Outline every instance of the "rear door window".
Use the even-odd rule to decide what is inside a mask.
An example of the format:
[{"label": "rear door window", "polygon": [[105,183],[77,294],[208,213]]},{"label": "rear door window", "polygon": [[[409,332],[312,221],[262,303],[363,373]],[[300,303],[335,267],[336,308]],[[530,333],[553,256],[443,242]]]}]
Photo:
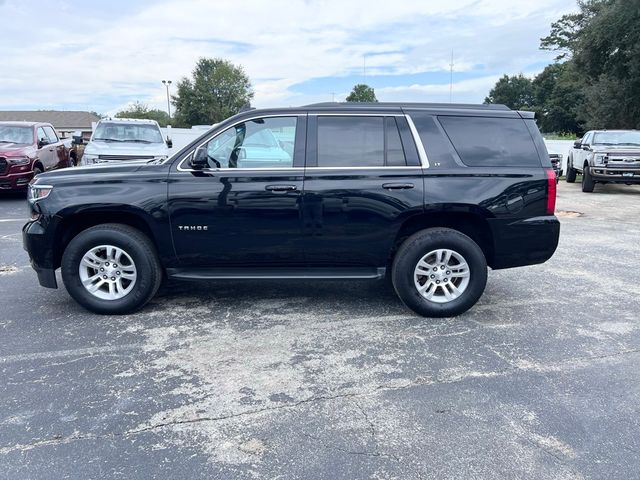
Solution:
[{"label": "rear door window", "polygon": [[322,167],[368,167],[403,166],[407,164],[406,157],[397,123],[395,117],[373,116],[322,116],[318,116],[317,153],[317,166]]},{"label": "rear door window", "polygon": [[523,120],[518,118],[503,118],[448,116],[439,116],[438,119],[463,163],[468,166],[477,167],[509,167],[529,167],[542,166],[532,138]]},{"label": "rear door window", "polygon": [[384,117],[354,116],[319,116],[318,121],[318,167],[359,167],[384,166]]}]

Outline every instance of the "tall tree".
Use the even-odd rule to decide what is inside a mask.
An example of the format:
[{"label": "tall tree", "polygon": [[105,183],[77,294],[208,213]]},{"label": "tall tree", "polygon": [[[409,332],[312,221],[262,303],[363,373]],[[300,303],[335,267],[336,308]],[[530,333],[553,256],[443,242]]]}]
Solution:
[{"label": "tall tree", "polygon": [[365,84],[356,84],[353,88],[350,94],[346,98],[346,102],[378,102],[373,88]]},{"label": "tall tree", "polygon": [[488,104],[494,103],[507,105],[510,109],[529,109],[533,107],[534,103],[534,93],[532,83],[530,79],[521,74],[511,76],[505,75],[499,79],[495,86],[490,91],[484,102]]},{"label": "tall tree", "polygon": [[170,118],[167,112],[157,109],[151,109],[144,103],[136,101],[132,106],[115,114],[115,117],[120,118],[147,119],[156,120],[161,127],[166,127],[170,122]]},{"label": "tall tree", "polygon": [[582,89],[582,84],[573,67],[571,62],[549,64],[543,71],[534,78],[532,82],[535,106],[539,128],[544,132],[579,133],[582,129],[579,116],[579,111],[584,103],[584,95]]},{"label": "tall tree", "polygon": [[244,107],[250,104],[253,94],[250,81],[241,66],[237,66],[228,61],[218,58],[200,58],[197,63],[192,73],[192,78],[183,78],[177,84],[177,93],[171,97],[176,109],[175,114],[176,124],[183,126],[190,126],[198,124],[210,124],[219,122],[237,113]]},{"label": "tall tree", "polygon": [[541,48],[562,51],[570,61],[582,84],[581,89],[585,99],[578,114],[585,120],[586,128],[640,128],[640,0],[582,0],[577,3],[580,10],[578,14],[566,15],[553,24],[550,35],[541,40]]}]

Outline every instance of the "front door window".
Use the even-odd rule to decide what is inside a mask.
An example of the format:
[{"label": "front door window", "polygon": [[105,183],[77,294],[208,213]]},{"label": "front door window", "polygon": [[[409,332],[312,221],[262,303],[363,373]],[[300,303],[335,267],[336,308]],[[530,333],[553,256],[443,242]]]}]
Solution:
[{"label": "front door window", "polygon": [[210,168],[252,168],[293,168],[293,159],[297,120],[296,117],[271,117],[260,119],[253,119],[236,125],[222,132],[207,143],[207,151]]}]

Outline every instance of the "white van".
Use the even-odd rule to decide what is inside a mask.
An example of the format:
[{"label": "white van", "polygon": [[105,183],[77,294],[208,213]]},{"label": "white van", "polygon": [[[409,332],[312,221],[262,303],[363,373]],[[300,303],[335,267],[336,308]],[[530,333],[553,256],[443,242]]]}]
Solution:
[{"label": "white van", "polygon": [[169,150],[172,146],[171,137],[164,138],[158,123],[154,120],[142,119],[129,119],[117,118],[100,120],[97,124],[90,141],[85,148],[82,160],[82,165],[121,161],[136,161],[165,160],[170,154]]}]

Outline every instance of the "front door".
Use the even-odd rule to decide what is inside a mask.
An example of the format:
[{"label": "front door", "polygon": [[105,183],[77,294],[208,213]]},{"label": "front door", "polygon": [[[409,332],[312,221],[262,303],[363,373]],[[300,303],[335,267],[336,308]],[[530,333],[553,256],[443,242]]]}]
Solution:
[{"label": "front door", "polygon": [[37,136],[38,148],[38,158],[42,164],[45,171],[47,171],[55,167],[56,162],[55,145],[52,145],[50,140],[43,127],[38,127],[36,132]]},{"label": "front door", "polygon": [[184,267],[274,267],[302,265],[304,261],[300,214],[303,190],[304,142],[306,131],[306,115],[253,118],[241,121],[214,136],[204,143],[207,151],[209,168],[194,170],[190,168],[188,156],[170,175],[169,190],[169,207],[172,234],[179,263]]}]

